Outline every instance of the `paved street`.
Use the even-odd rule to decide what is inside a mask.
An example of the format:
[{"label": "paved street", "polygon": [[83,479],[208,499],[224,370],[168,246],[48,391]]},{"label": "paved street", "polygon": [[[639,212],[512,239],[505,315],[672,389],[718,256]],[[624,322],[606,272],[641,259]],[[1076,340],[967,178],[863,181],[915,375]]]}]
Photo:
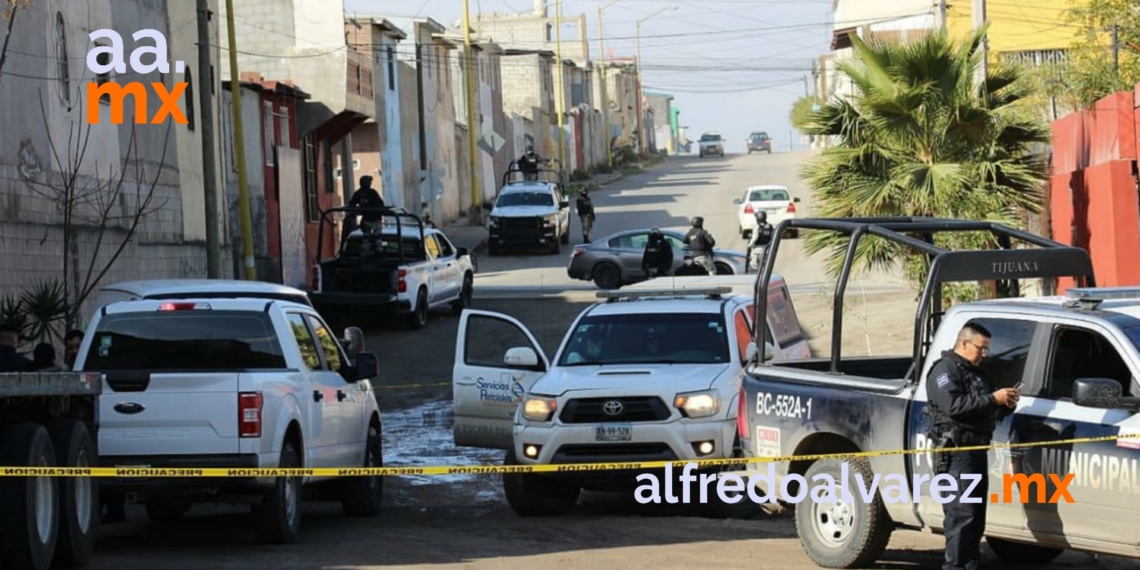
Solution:
[{"label": "paved street", "polygon": [[[597,215],[592,238],[596,240],[615,232],[631,229],[656,227],[686,231],[691,217],[698,215],[705,217],[705,226],[715,237],[719,248],[745,251],[747,243],[739,236],[737,208],[732,202],[741,196],[750,184],[782,184],[788,186],[794,196],[803,200],[797,206],[801,217],[811,215],[811,196],[799,182],[798,171],[807,152],[772,154],[742,154],[702,159],[688,155],[673,157],[638,174],[625,178],[592,193]],[[562,255],[554,256],[537,253],[527,255],[479,256],[479,273],[476,278],[476,296],[499,296],[509,293],[532,294],[536,292],[552,293],[570,290],[596,291],[594,283],[571,280],[565,272],[571,249],[564,246]],[[797,240],[786,240],[781,247],[776,269],[793,284],[812,284],[826,281],[820,263],[804,263],[801,245]],[[571,227],[571,245],[581,243],[583,236],[576,216]],[[889,284],[899,282],[890,275],[875,275],[866,284]]]},{"label": "paved street", "polygon": [[[318,504],[307,507],[300,544],[272,548],[255,545],[244,508],[199,506],[182,522],[150,524],[139,507],[128,508],[129,523],[104,528],[91,570],[149,569],[250,569],[462,568],[524,570],[538,568],[655,569],[711,567],[802,570],[817,568],[802,552],[790,514],[770,515],[758,511],[750,520],[710,520],[685,507],[637,505],[629,495],[588,494],[573,515],[554,519],[522,519],[507,507],[499,476],[471,475],[442,477],[398,477],[385,480],[385,512],[379,519],[353,519],[342,516],[338,504]],[[368,345],[381,356],[380,402],[384,413],[384,457],[388,466],[498,464],[503,452],[454,448],[448,414],[451,400],[450,379],[458,317],[440,312],[419,332],[398,328],[369,331]],[[683,228],[691,215],[700,213],[724,247],[741,248],[732,201],[749,183],[784,183],[803,199],[801,212],[809,212],[810,198],[796,181],[796,169],[805,155],[774,154],[705,159],[676,158],[598,192],[598,236],[624,228],[652,226]],[[571,289],[564,270],[565,257],[482,257],[475,308],[509,313],[530,327],[549,353],[557,347],[570,321],[594,299],[592,283]],[[852,309],[844,328],[845,356],[909,350],[913,300],[889,275],[854,281],[847,297]],[[777,268],[791,283],[797,311],[817,354],[828,352],[831,297],[812,290],[825,280],[818,259],[804,259],[798,242],[792,240],[781,253]],[[938,568],[941,559],[942,537],[898,530],[879,568]],[[1047,568],[1136,568],[1135,562],[1069,553]],[[547,287],[546,299],[530,298],[515,287]],[[985,549],[988,562],[997,560]]]}]

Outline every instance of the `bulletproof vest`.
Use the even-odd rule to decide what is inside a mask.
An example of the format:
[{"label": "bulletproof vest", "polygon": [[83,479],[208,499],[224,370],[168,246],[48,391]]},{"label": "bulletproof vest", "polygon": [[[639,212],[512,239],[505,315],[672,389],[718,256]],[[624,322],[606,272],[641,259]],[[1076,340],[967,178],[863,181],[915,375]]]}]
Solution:
[{"label": "bulletproof vest", "polygon": [[772,225],[766,223],[757,229],[758,234],[756,244],[756,245],[765,246],[771,243],[773,231]]},{"label": "bulletproof vest", "polygon": [[[978,427],[954,420],[942,410],[940,410],[928,396],[928,404],[926,408],[926,415],[930,421],[931,429],[956,434],[960,444],[971,445],[982,432],[992,429],[993,426]],[[984,382],[980,382],[975,372],[956,361],[951,362],[959,373],[966,377],[965,387],[973,396],[984,397],[989,395]],[[935,364],[936,368],[941,360]]]},{"label": "bulletproof vest", "polygon": [[705,236],[703,229],[693,229],[693,237],[690,242],[691,251],[695,253],[708,253],[710,249],[708,241]]}]

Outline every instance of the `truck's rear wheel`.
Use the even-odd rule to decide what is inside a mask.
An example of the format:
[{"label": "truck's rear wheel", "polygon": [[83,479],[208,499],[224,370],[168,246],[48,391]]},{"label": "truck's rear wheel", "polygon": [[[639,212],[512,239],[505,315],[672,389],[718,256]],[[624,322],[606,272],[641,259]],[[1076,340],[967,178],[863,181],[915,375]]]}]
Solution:
[{"label": "truck's rear wheel", "polygon": [[[382,504],[383,476],[371,476],[351,477],[345,478],[342,499],[342,506],[345,513],[350,516],[359,517],[374,517],[380,513]],[[370,426],[365,451],[364,468],[376,468],[383,467],[382,448],[382,443],[379,431],[375,426]]]},{"label": "truck's rear wheel", "polygon": [[[263,503],[254,508],[255,533],[259,542],[275,544],[287,544],[295,542],[299,534],[302,507],[301,496],[302,477],[298,476],[277,478],[274,488],[265,498]],[[300,468],[301,464],[297,450],[292,442],[286,441],[283,446],[280,462],[280,468]]]},{"label": "truck's rear wheel", "polygon": [[986,537],[986,542],[998,557],[1009,563],[1028,564],[1048,564],[1063,553],[1064,549],[1050,548],[1029,544],[1019,543],[992,537]]},{"label": "truck's rear wheel", "polygon": [[463,286],[461,290],[459,299],[458,299],[452,303],[453,312],[457,315],[461,315],[463,311],[471,306],[473,291],[473,275],[467,274],[464,278]]},{"label": "truck's rear wheel", "polygon": [[[96,519],[96,512],[99,504],[98,485],[92,478],[65,477],[59,479],[59,533],[55,553],[56,566],[65,567],[80,567],[88,561],[94,548]],[[89,468],[96,461],[97,453],[93,439],[85,424],[79,420],[57,419],[47,426],[56,455],[57,464],[62,467]]]},{"label": "truck's rear wheel", "polygon": [[804,476],[808,487],[808,494],[795,508],[796,528],[804,550],[817,565],[826,568],[858,568],[874,563],[887,546],[893,527],[879,493],[869,503],[864,500],[857,483],[857,475],[861,475],[863,481],[871,481],[875,475],[865,459],[856,459],[848,462],[850,472],[848,477],[846,494],[837,489],[832,501],[815,502],[810,495],[816,475],[828,475],[837,483],[842,480],[841,467],[842,461],[836,458],[814,462]]},{"label": "truck's rear wheel", "polygon": [[[58,488],[55,477],[13,477],[0,480],[0,534],[5,540],[0,552],[0,567],[46,570],[51,566],[59,532]],[[11,426],[0,437],[0,465],[48,468],[56,465],[56,455],[48,431],[39,424],[25,423]]]},{"label": "truck's rear wheel", "polygon": [[408,316],[408,324],[411,329],[416,330],[424,328],[427,322],[430,309],[428,302],[426,290],[422,288],[418,290],[416,305],[412,312]]},{"label": "truck's rear wheel", "polygon": [[[509,504],[516,513],[523,517],[542,516],[557,516],[569,513],[576,505],[581,491],[579,487],[533,474],[505,473],[503,477],[504,491]],[[504,465],[518,465],[513,448],[507,451]]]}]

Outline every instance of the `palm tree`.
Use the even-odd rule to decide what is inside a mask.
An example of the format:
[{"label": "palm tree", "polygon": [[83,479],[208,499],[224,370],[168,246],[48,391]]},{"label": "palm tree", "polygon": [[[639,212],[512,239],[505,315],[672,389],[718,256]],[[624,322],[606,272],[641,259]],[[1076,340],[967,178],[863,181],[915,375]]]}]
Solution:
[{"label": "palm tree", "polygon": [[[909,42],[864,41],[853,37],[854,57],[838,66],[852,80],[854,95],[830,102],[812,115],[805,133],[832,137],[837,142],[808,163],[802,177],[814,191],[817,216],[834,218],[900,216],[925,216],[990,220],[1018,226],[1022,213],[1039,211],[1043,200],[1041,190],[1047,178],[1047,162],[1039,148],[1050,143],[1050,128],[1022,104],[1032,87],[1017,67],[990,66],[981,90],[975,84],[975,70],[982,56],[979,50],[985,31],[984,27],[960,42],[937,32]],[[855,263],[861,269],[886,269],[905,259],[908,276],[922,282],[925,260],[898,246],[873,237],[862,238]],[[828,249],[828,269],[834,277],[840,270],[846,251],[848,237],[825,232],[807,232],[804,247],[812,254]],[[938,238],[938,243],[971,248],[984,245],[989,236],[947,234]]]}]

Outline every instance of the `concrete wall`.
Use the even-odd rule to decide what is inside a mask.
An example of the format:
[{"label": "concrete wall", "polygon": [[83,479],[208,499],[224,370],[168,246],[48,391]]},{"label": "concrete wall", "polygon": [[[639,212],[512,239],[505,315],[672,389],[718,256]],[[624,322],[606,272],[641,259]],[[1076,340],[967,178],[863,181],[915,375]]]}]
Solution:
[{"label": "concrete wall", "polygon": [[[265,119],[260,92],[244,88],[240,91],[243,122],[244,153],[248,194],[250,207],[254,258],[260,260],[259,275],[265,275],[271,272],[264,259],[268,256],[267,218],[265,195],[265,168],[267,161],[263,139]],[[224,203],[226,207],[228,231],[232,238],[228,244],[233,264],[228,269],[235,278],[243,278],[244,270],[240,264],[243,254],[239,182],[235,163],[236,149],[232,144],[221,165],[226,174],[225,195]],[[223,123],[219,136],[231,141],[235,140],[231,112],[223,113]],[[232,104],[232,94],[226,89],[222,99],[228,110]]]},{"label": "concrete wall", "polygon": [[[555,19],[553,9],[549,9],[545,14],[528,13],[520,14],[500,14],[494,13],[478,15],[471,24],[480,39],[487,39],[504,46],[516,47],[521,49],[546,50],[553,50],[556,44],[556,36],[554,30]],[[563,58],[579,61],[586,61],[589,57],[589,49],[587,23],[585,15],[567,15],[564,9],[561,20],[564,27],[561,36]]]},{"label": "concrete wall", "polygon": [[385,191],[385,200],[394,207],[408,207],[410,211],[416,211],[413,204],[406,199],[403,179],[405,166],[404,153],[411,148],[402,144],[402,133],[405,122],[403,115],[401,92],[405,87],[400,80],[396,52],[399,48],[398,42],[392,36],[384,35],[381,39],[380,52],[377,56],[374,72],[378,79],[377,94],[378,100],[383,101],[383,112],[377,114],[377,120],[382,122],[381,136],[382,140],[381,184]]},{"label": "concrete wall", "polygon": [[418,75],[416,68],[405,62],[397,62],[397,69],[401,88],[399,92],[400,107],[404,111],[401,115],[402,127],[399,138],[401,146],[405,150],[402,155],[402,178],[397,178],[403,189],[404,200],[407,208],[414,213],[422,213],[424,198],[421,192],[420,134],[421,124],[419,118],[420,99],[417,81]]},{"label": "concrete wall", "polygon": [[[150,0],[74,2],[43,0],[24,5],[18,14],[0,89],[0,191],[0,294],[12,294],[40,279],[64,278],[64,232],[59,208],[62,173],[78,172],[78,184],[84,188],[117,186],[111,182],[127,162],[125,181],[117,195],[111,189],[87,195],[110,205],[110,215],[119,218],[137,211],[136,196],[154,184],[155,192],[137,231],[100,283],[106,284],[131,278],[205,277],[205,247],[186,240],[182,192],[179,130],[183,125],[110,125],[107,105],[97,104],[103,123],[88,128],[84,114],[93,111],[86,106],[86,80],[90,75],[85,63],[90,31],[105,28],[123,31],[153,28],[169,35],[171,24],[164,1]],[[73,286],[88,275],[87,262],[94,257],[96,273],[112,261],[113,254],[125,238],[125,219],[99,226],[94,208],[80,208],[73,227],[76,235],[67,272]],[[56,12],[62,16],[66,33],[68,85],[64,88],[56,54]],[[88,140],[80,160],[62,166],[55,162],[48,135],[60,153],[66,157],[69,135],[73,145]],[[173,73],[111,77],[120,81],[164,81],[168,87],[182,78]],[[189,59],[182,41],[168,45],[174,58]],[[123,103],[127,118],[133,116],[135,103],[129,98]],[[136,44],[127,34],[123,52],[128,56]],[[176,26],[194,26],[196,21],[176,21]],[[82,314],[90,313],[89,303]]]}]

